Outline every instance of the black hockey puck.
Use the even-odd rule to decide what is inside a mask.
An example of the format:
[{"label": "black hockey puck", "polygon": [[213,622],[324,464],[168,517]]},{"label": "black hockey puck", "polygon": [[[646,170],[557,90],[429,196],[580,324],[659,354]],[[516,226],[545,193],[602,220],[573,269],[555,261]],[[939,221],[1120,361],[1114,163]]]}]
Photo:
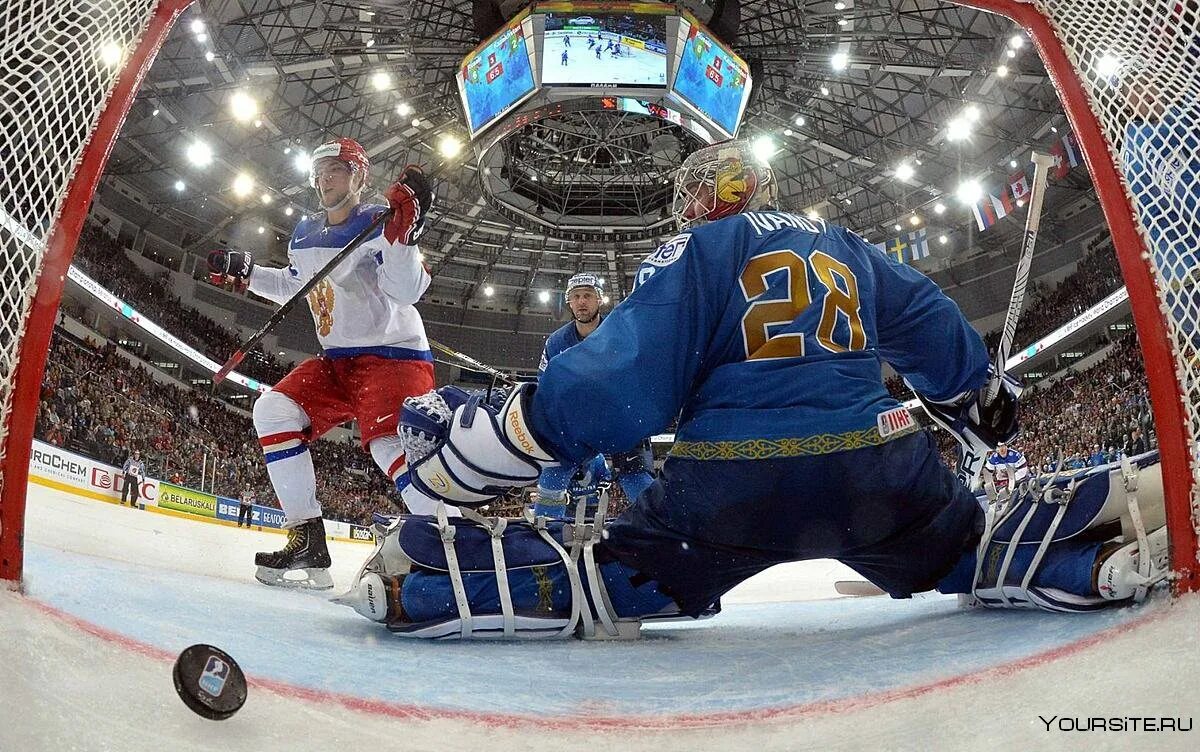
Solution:
[{"label": "black hockey puck", "polygon": [[184,649],[174,664],[173,673],[174,685],[177,693],[184,703],[197,714],[212,720],[223,720],[229,718],[243,706],[247,696],[247,686],[244,674],[233,658],[223,651],[211,645],[197,644]]}]

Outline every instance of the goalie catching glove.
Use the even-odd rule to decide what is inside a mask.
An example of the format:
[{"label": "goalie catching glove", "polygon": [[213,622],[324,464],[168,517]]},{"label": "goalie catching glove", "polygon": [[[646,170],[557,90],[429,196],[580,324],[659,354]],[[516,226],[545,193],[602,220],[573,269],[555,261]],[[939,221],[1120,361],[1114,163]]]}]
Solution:
[{"label": "goalie catching glove", "polygon": [[238,290],[244,290],[247,285],[254,266],[253,257],[250,252],[225,249],[218,249],[210,252],[207,257],[207,263],[209,271],[209,280],[213,285],[222,286],[231,281]]},{"label": "goalie catching glove", "polygon": [[420,493],[454,506],[475,507],[489,503],[511,488],[527,486],[536,482],[543,467],[555,460],[540,444],[527,424],[527,405],[536,387],[532,384],[521,384],[509,393],[493,392],[490,400],[483,392],[470,393],[456,387],[444,387],[421,396],[406,398],[401,413],[399,431],[405,451],[411,484]]},{"label": "goalie catching glove", "polygon": [[421,168],[416,165],[408,165],[403,171],[399,179],[388,188],[385,194],[393,213],[384,227],[383,233],[386,240],[391,243],[399,242],[404,245],[414,246],[425,229],[425,219],[433,204],[433,193],[429,183]]}]

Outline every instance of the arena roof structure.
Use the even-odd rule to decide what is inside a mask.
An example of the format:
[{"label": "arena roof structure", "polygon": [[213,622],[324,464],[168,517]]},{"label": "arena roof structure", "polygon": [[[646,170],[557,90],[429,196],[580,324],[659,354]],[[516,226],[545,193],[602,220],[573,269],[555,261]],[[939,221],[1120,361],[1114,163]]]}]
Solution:
[{"label": "arena roof structure", "polygon": [[[297,218],[315,205],[301,165],[307,150],[336,135],[356,138],[369,149],[376,189],[409,162],[431,165],[468,136],[454,77],[462,58],[478,44],[471,0],[324,2],[265,0],[214,0],[188,9],[159,54],[115,148],[106,180],[150,197],[154,215],[181,228],[184,250],[201,255],[225,241],[282,259],[282,245]],[[732,48],[750,64],[756,81],[739,136],[762,140],[780,179],[785,208],[813,213],[862,232],[871,242],[884,242],[898,231],[926,227],[935,258],[972,248],[995,249],[1014,239],[1015,232],[976,233],[970,207],[956,194],[978,189],[978,181],[1001,182],[1066,124],[1049,79],[1023,33],[1003,17],[943,2],[741,0],[740,15]],[[436,215],[421,245],[435,278],[430,296],[470,304],[486,297],[502,311],[537,309],[539,291],[556,289],[574,272],[588,269],[606,278],[614,297],[628,292],[639,259],[670,233],[669,223],[637,237],[571,239],[504,211],[488,196],[473,156],[465,146],[443,173]],[[672,137],[667,127],[629,139],[619,118],[590,115],[515,132],[507,141],[506,156],[533,175],[560,149],[577,155],[566,163],[578,184],[614,170],[653,189],[644,199],[648,225],[666,216],[662,201],[673,165],[699,144]],[[1090,182],[1081,169],[1052,191],[1050,203],[1077,199]],[[713,15],[712,0],[679,4],[705,22]],[[1055,221],[1048,215],[1041,232],[1053,241]],[[212,164],[196,166],[208,149]],[[500,6],[509,14],[521,3]]]}]

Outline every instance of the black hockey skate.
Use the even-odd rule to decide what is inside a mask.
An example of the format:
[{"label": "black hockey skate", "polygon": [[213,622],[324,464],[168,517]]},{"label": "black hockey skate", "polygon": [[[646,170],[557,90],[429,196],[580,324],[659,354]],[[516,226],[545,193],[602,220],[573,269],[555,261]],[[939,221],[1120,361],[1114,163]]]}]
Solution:
[{"label": "black hockey skate", "polygon": [[288,530],[288,541],[284,548],[276,552],[261,552],[256,554],[255,561],[257,566],[256,579],[264,584],[271,586],[325,590],[333,587],[333,582],[328,570],[331,562],[325,538],[323,520],[318,517],[303,522],[299,525]]}]

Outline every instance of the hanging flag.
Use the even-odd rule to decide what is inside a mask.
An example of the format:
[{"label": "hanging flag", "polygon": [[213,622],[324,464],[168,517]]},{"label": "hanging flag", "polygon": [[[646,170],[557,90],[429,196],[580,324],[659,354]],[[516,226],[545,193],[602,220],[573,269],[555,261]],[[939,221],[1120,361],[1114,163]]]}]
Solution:
[{"label": "hanging flag", "polygon": [[885,243],[876,243],[872,244],[875,248],[879,250],[882,254],[886,255],[890,255],[888,251],[887,247]]},{"label": "hanging flag", "polygon": [[930,251],[927,236],[927,231],[925,227],[907,234],[909,251],[906,255],[909,262],[930,256]]},{"label": "hanging flag", "polygon": [[999,219],[1010,214],[1016,209],[1015,204],[1007,188],[1002,186],[999,197],[991,197]]},{"label": "hanging flag", "polygon": [[1027,197],[1030,192],[1030,186],[1028,174],[1023,170],[1012,174],[1009,178],[1009,186],[1014,200],[1018,201],[1023,200]]},{"label": "hanging flag", "polygon": [[985,195],[982,199],[974,204],[972,208],[974,215],[980,231],[983,231],[996,224],[998,220],[990,195]]},{"label": "hanging flag", "polygon": [[903,241],[901,237],[896,237],[887,244],[886,253],[892,257],[897,263],[906,263],[905,255],[908,250],[908,244]]},{"label": "hanging flag", "polygon": [[1071,164],[1063,140],[1059,139],[1051,146],[1050,153],[1054,160],[1054,165],[1049,174],[1050,178],[1059,180],[1067,176],[1071,168]]},{"label": "hanging flag", "polygon": [[1061,140],[1064,146],[1064,151],[1071,168],[1080,165],[1080,154],[1077,140],[1073,132],[1068,132],[1063,136]]}]

